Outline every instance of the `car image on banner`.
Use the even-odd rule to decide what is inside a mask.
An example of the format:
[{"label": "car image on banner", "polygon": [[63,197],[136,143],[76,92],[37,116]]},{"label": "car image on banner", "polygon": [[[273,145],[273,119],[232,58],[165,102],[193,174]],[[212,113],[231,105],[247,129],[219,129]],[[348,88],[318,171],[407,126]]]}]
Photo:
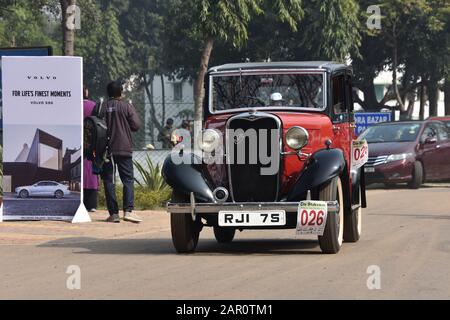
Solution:
[{"label": "car image on banner", "polygon": [[71,193],[68,186],[52,181],[41,181],[33,185],[18,187],[15,190],[16,195],[21,198],[36,197],[53,197],[59,199],[64,198],[64,196],[72,194]]},{"label": "car image on banner", "polygon": [[19,57],[11,56],[2,58],[3,112],[3,220],[72,220],[81,204],[82,149],[82,59],[78,57]]}]

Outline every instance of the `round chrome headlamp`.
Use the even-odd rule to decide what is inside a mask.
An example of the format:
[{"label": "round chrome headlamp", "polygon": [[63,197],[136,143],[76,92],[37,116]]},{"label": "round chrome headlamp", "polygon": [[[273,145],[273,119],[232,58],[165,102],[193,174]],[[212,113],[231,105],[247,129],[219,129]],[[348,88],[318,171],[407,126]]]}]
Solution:
[{"label": "round chrome headlamp", "polygon": [[307,145],[309,139],[309,135],[307,130],[303,128],[298,126],[294,126],[287,130],[285,141],[286,139],[286,144],[292,149],[296,150],[300,150],[302,148],[306,145]]},{"label": "round chrome headlamp", "polygon": [[217,130],[211,129],[205,129],[202,134],[201,139],[199,142],[199,148],[204,151],[209,153],[215,150],[216,150],[219,145],[221,137],[219,132]]}]

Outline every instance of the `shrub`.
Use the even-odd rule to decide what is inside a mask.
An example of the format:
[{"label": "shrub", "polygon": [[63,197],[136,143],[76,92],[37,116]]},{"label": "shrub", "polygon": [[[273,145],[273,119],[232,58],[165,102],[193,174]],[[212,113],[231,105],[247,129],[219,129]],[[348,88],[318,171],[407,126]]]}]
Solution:
[{"label": "shrub", "polygon": [[[169,189],[160,191],[149,190],[146,188],[139,186],[135,186],[135,210],[146,210],[159,209],[164,208],[171,195],[171,190]],[[98,208],[101,209],[106,210],[106,201],[104,193],[101,186],[101,189],[99,190],[98,199]],[[122,209],[123,197],[123,186],[119,183],[116,188],[117,201],[120,209]]]},{"label": "shrub", "polygon": [[134,165],[138,171],[142,178],[142,182],[135,178],[136,183],[140,186],[149,190],[154,191],[159,191],[164,192],[171,189],[166,183],[161,173],[161,167],[158,165],[154,166],[148,154],[147,154],[146,158],[146,162],[148,169],[145,169],[140,163],[135,160],[133,161]]}]

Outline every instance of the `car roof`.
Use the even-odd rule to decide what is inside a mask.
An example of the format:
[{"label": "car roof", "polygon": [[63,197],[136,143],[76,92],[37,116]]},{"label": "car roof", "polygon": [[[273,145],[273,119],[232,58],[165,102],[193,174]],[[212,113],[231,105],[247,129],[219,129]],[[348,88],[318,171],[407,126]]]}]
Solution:
[{"label": "car roof", "polygon": [[405,120],[386,122],[382,122],[371,125],[374,126],[384,126],[388,125],[405,124],[421,124],[433,122],[436,123],[442,123],[442,122],[436,119],[427,119],[425,120]]},{"label": "car roof", "polygon": [[382,125],[399,124],[413,124],[418,123],[420,124],[426,122],[425,120],[400,120],[402,121],[397,121],[383,122],[377,123],[373,125]]},{"label": "car roof", "polygon": [[437,121],[446,120],[450,120],[450,116],[436,116],[428,118],[428,120],[439,120]]},{"label": "car roof", "polygon": [[330,61],[287,61],[283,62],[259,62],[239,63],[235,63],[227,64],[211,67],[208,72],[216,72],[238,70],[273,69],[323,69],[327,71],[332,72],[343,69],[351,70],[351,67],[341,63]]}]

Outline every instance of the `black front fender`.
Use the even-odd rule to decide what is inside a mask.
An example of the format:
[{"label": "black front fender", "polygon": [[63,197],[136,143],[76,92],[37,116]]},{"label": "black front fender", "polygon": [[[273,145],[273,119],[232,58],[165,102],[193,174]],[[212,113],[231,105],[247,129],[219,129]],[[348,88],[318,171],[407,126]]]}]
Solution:
[{"label": "black front fender", "polygon": [[198,167],[202,163],[199,157],[191,153],[185,153],[181,156],[177,153],[167,155],[162,168],[162,174],[167,184],[168,184],[174,189],[188,195],[193,192],[196,199],[202,202],[214,202],[213,193],[207,183],[207,181],[202,174]]},{"label": "black front fender", "polygon": [[344,156],[341,150],[337,149],[322,149],[313,154],[309,159],[301,174],[290,193],[288,194],[287,201],[301,201],[308,190],[312,190],[324,184],[342,173],[346,165]]}]

